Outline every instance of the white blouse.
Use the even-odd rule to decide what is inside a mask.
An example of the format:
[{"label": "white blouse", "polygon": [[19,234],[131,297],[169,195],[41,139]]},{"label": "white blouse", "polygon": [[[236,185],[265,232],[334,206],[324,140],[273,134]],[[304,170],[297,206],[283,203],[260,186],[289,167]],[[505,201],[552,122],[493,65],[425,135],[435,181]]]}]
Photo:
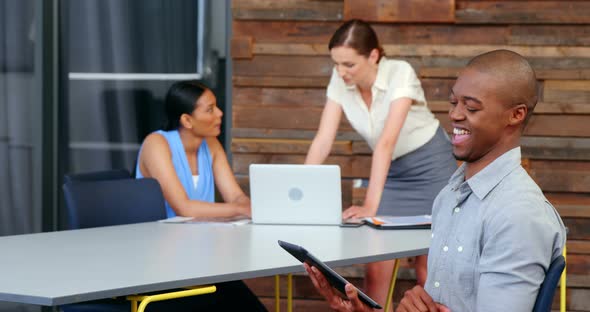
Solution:
[{"label": "white blouse", "polygon": [[413,69],[409,63],[399,60],[390,60],[383,57],[378,65],[377,77],[371,89],[372,93],[372,102],[369,110],[355,84],[347,86],[334,68],[331,79],[327,89],[327,97],[341,106],[344,113],[352,126],[367,142],[370,147],[374,150],[385,124],[391,104],[394,100],[406,97],[414,101],[402,128],[395,146],[392,159],[396,159],[417,149],[429,141],[434,135],[439,125],[439,121],[433,115],[428,108],[422,87]]}]

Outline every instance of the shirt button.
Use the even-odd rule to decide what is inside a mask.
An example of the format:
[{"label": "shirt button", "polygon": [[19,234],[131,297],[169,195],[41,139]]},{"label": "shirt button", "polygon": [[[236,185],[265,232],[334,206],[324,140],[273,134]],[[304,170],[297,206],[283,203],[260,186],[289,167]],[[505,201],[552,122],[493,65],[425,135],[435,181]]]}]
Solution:
[{"label": "shirt button", "polygon": [[434,233],[432,233],[431,236],[432,239],[434,237]]},{"label": "shirt button", "polygon": [[457,213],[461,210],[459,209],[461,208],[457,207],[455,209],[454,207],[454,212]]},{"label": "shirt button", "polygon": [[458,252],[462,252],[463,251],[463,247],[461,246],[458,247]]},{"label": "shirt button", "polygon": [[440,287],[440,283],[438,281],[434,283],[435,288],[436,288]]},{"label": "shirt button", "polygon": [[443,249],[443,251],[447,252],[449,248],[447,247],[449,246],[444,246]]}]

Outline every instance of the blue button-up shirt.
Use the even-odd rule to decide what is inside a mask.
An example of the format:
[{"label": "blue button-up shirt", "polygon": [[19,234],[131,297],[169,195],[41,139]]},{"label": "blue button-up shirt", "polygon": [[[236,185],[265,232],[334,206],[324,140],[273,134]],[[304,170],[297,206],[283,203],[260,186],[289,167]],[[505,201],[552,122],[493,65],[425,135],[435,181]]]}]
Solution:
[{"label": "blue button-up shirt", "polygon": [[521,166],[521,154],[519,146],[507,152],[465,182],[465,163],[457,170],[437,197],[433,205],[433,216],[432,239],[428,261],[428,276],[425,288],[435,301],[448,306],[453,312],[466,311],[531,311],[541,284],[551,261],[561,254],[565,241],[565,228],[556,210],[547,200],[538,186]]}]

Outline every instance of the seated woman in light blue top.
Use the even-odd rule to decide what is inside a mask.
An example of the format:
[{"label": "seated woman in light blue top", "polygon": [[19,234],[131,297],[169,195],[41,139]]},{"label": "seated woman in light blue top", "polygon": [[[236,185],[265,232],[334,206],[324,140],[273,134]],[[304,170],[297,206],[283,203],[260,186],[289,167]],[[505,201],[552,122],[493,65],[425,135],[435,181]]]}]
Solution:
[{"label": "seated woman in light blue top", "polygon": [[[166,95],[165,108],[168,121],[165,129],[149,134],[144,141],[139,154],[136,171],[136,178],[148,177],[155,178],[160,183],[166,203],[167,216],[208,217],[219,217],[250,216],[250,201],[238,185],[227,160],[226,155],[217,137],[220,133],[221,118],[223,114],[216,105],[216,97],[206,86],[194,81],[184,81],[173,84]],[[224,203],[214,203],[214,183],[223,197]]]}]

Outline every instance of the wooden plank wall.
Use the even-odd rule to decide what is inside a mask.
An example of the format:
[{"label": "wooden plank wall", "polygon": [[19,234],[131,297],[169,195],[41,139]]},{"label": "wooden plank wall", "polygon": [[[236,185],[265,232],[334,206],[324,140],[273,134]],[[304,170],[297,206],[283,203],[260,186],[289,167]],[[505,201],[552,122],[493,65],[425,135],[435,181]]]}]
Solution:
[{"label": "wooden plank wall", "polygon": [[[527,129],[522,144],[528,170],[559,211],[569,229],[568,280],[568,311],[590,311],[590,20],[590,2],[586,1],[433,0],[233,0],[233,21],[232,55],[233,61],[233,123],[232,137],[233,167],[242,185],[248,191],[248,165],[252,163],[302,163],[318,125],[325,98],[325,90],[332,68],[327,46],[330,36],[342,21],[359,17],[373,23],[388,56],[409,61],[421,78],[430,106],[448,131],[448,92],[460,68],[473,56],[492,49],[507,48],[526,56],[535,68],[542,90],[541,100]],[[343,178],[343,198],[345,205],[363,199],[364,189],[352,189],[352,179],[368,177],[371,159],[369,147],[352,131],[348,122],[343,121],[328,163],[341,165]],[[326,308],[311,289],[304,277],[295,277],[296,310],[320,311]],[[248,282],[272,308],[272,279],[259,279]],[[403,289],[412,285],[412,272],[407,270],[402,274],[409,279],[401,283],[396,295],[396,301]],[[362,270],[354,267],[344,271],[361,284]]]}]

